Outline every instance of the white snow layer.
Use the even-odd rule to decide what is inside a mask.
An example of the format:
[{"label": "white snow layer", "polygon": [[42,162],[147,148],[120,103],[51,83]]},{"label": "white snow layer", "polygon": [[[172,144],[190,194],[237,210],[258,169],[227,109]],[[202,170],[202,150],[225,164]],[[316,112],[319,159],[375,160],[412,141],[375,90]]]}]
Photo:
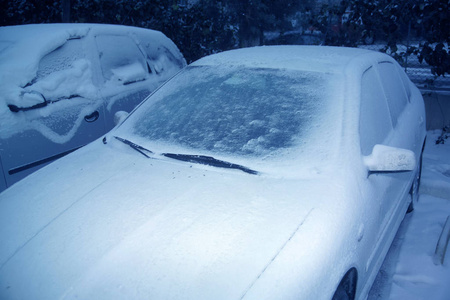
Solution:
[{"label": "white snow layer", "polygon": [[387,299],[396,300],[400,299],[417,300],[425,299],[442,300],[450,299],[450,248],[447,252],[443,265],[434,265],[433,258],[437,243],[447,218],[450,214],[450,139],[445,140],[445,144],[434,144],[441,131],[429,131],[427,139],[427,143],[424,153],[420,197],[414,211],[406,216],[403,222],[367,299],[372,300],[383,300]]},{"label": "white snow layer", "polygon": [[[6,139],[17,133],[32,129],[38,131],[47,138],[56,143],[65,142],[71,139],[78,128],[81,122],[76,123],[70,135],[60,136],[38,120],[31,121],[23,112],[12,113],[7,105],[12,105],[20,109],[32,107],[46,102],[50,104],[65,99],[61,102],[76,102],[82,99],[89,102],[91,112],[97,109],[102,105],[102,96],[111,96],[107,93],[125,92],[121,85],[132,82],[141,81],[146,78],[146,73],[141,66],[134,64],[114,70],[114,77],[100,90],[97,68],[91,57],[98,54],[92,41],[78,42],[80,38],[99,33],[104,35],[128,32],[137,36],[144,33],[146,37],[151,36],[151,43],[155,45],[163,45],[170,48],[176,47],[160,32],[138,28],[115,25],[89,24],[40,24],[38,25],[8,26],[0,28],[0,139]],[[66,50],[72,52],[66,57],[52,57],[49,61],[44,58],[60,47],[65,47],[69,40],[79,47],[70,47]],[[44,109],[40,108],[39,113],[49,116],[61,109],[61,105],[47,105]],[[157,71],[164,68],[168,58],[162,55],[156,62]],[[158,86],[164,78],[160,76],[151,82],[142,84]],[[166,76],[171,75],[178,70],[168,70]],[[59,66],[51,65],[55,60],[61,62]],[[78,111],[80,120],[84,117],[83,112]],[[66,103],[65,107],[70,107],[71,103]]]},{"label": "white snow layer", "polygon": [[[25,123],[21,117],[16,114],[11,114],[7,104],[11,104],[21,107],[31,106],[42,101],[42,97],[38,97],[35,93],[30,94],[24,93],[26,90],[22,88],[31,82],[35,78],[38,68],[38,64],[42,57],[65,43],[70,36],[83,36],[87,34],[89,27],[60,31],[55,34],[51,26],[47,27],[49,34],[42,34],[42,30],[31,26],[26,26],[26,31],[18,27],[3,27],[1,33],[1,42],[5,45],[0,53],[2,58],[0,62],[0,89],[2,92],[0,96],[0,118],[3,124],[8,124],[8,126],[0,126],[0,138],[6,138],[23,129]],[[66,76],[56,78],[56,76],[48,76],[50,77],[40,84],[40,89],[49,89],[55,92],[60,91],[68,91],[64,83]],[[84,77],[91,76],[86,71],[86,67],[82,61],[70,70],[64,72],[75,72]],[[21,102],[17,103],[18,98]]]}]

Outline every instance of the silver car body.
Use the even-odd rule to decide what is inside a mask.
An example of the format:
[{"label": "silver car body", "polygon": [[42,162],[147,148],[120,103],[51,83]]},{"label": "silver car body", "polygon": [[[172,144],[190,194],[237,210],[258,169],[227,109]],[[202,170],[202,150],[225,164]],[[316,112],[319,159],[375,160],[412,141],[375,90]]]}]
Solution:
[{"label": "silver car body", "polygon": [[[326,47],[276,46],[234,50],[206,57],[192,64],[166,83],[136,109],[122,124],[104,137],[36,172],[0,195],[0,297],[12,299],[330,299],[343,293],[354,299],[365,299],[411,200],[410,192],[419,171],[421,153],[425,137],[425,117],[423,100],[418,90],[406,77],[395,61],[383,54],[364,50]],[[398,84],[394,90],[403,97],[395,115],[388,109],[389,101],[396,101],[382,81],[383,74]],[[306,105],[299,107],[288,97],[299,93]],[[255,103],[267,105],[259,115]],[[296,139],[286,139],[285,133],[296,133]],[[266,132],[257,126],[271,123]],[[164,117],[175,108],[171,120]],[[389,74],[385,69],[383,64],[389,64]],[[255,95],[256,99],[247,99],[247,95]]]}]

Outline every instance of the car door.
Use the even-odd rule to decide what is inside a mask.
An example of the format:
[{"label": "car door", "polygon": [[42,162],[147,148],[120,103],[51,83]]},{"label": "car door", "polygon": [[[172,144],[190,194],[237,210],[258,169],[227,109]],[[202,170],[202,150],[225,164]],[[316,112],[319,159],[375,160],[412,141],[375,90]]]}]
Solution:
[{"label": "car door", "polygon": [[129,35],[111,34],[99,34],[95,36],[95,43],[97,48],[100,68],[100,86],[102,98],[104,99],[105,123],[106,129],[108,130],[114,127],[114,114],[118,111],[123,111],[130,112],[155,89],[159,84],[151,80],[153,71],[147,63],[144,55],[133,39]]},{"label": "car door", "polygon": [[[139,31],[134,32],[126,30],[121,32],[98,32],[95,36],[95,42],[98,52],[98,59],[101,71],[100,82],[100,90],[105,103],[105,122],[107,130],[111,129],[114,125],[114,114],[118,111],[130,112],[153,91],[186,65],[184,59],[174,44],[166,37],[151,31],[147,32]],[[169,51],[168,47],[174,48]]]},{"label": "car door", "polygon": [[[380,61],[377,66],[380,80],[382,85],[385,97],[389,110],[391,121],[393,128],[392,132],[389,138],[385,143],[390,146],[402,149],[406,149],[415,152],[415,134],[419,129],[411,125],[416,123],[410,121],[412,115],[408,115],[407,110],[407,106],[410,102],[402,80],[400,76],[398,67],[393,62],[387,61]],[[382,215],[384,216],[383,225],[388,227],[392,219],[397,219],[402,212],[399,211],[400,205],[408,200],[411,180],[413,172],[406,171],[404,172],[392,172],[382,175],[390,179],[390,183],[388,191],[388,201],[385,202],[382,208]]]},{"label": "car door", "polygon": [[92,65],[85,51],[83,38],[73,38],[68,40],[58,48],[43,56],[39,63],[35,78],[23,87],[22,95],[24,106],[9,105],[10,115],[23,125],[21,130],[6,138],[0,140],[0,152],[7,187],[48,163],[84,145],[98,137],[105,132],[103,118],[102,103],[98,97],[98,90],[93,83]]},{"label": "car door", "polygon": [[[361,154],[364,157],[371,155],[375,145],[379,144],[394,147],[406,146],[399,142],[401,132],[397,131],[398,123],[398,119],[394,119],[393,109],[393,103],[389,104],[393,99],[386,96],[387,87],[382,84],[389,80],[393,80],[391,75],[381,81],[381,75],[387,75],[379,72],[377,64],[367,69],[362,75],[361,88],[360,120],[359,129]],[[402,207],[405,186],[405,177],[412,172],[405,171],[403,172],[367,172],[362,182],[362,189],[365,196],[375,210],[371,212],[375,226],[372,231],[375,245],[367,261],[366,270],[371,270],[373,266],[380,263],[379,260],[383,253],[387,251],[391,239],[396,230],[395,226],[399,224],[398,214]],[[400,114],[401,105],[395,107]],[[388,93],[389,97],[394,96]]]}]

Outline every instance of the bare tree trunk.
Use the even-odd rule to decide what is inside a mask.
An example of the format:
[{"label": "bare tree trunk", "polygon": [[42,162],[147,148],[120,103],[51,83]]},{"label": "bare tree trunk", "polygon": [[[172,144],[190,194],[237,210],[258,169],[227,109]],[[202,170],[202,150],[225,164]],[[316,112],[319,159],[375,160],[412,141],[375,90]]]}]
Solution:
[{"label": "bare tree trunk", "polygon": [[71,22],[70,9],[71,7],[70,0],[62,0],[62,22],[65,23],[69,23]]}]

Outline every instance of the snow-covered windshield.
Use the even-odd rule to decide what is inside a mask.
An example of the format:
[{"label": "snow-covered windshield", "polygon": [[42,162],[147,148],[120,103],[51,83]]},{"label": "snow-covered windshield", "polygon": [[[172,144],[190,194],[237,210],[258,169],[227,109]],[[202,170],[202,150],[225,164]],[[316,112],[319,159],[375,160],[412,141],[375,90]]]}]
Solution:
[{"label": "snow-covered windshield", "polygon": [[175,144],[184,148],[199,150],[203,152],[259,157],[300,144],[310,134],[311,128],[317,127],[322,112],[327,106],[329,96],[330,74],[274,69],[256,69],[233,67],[220,67],[198,66],[188,68],[160,89],[124,124],[134,135],[144,139],[167,144]]}]

